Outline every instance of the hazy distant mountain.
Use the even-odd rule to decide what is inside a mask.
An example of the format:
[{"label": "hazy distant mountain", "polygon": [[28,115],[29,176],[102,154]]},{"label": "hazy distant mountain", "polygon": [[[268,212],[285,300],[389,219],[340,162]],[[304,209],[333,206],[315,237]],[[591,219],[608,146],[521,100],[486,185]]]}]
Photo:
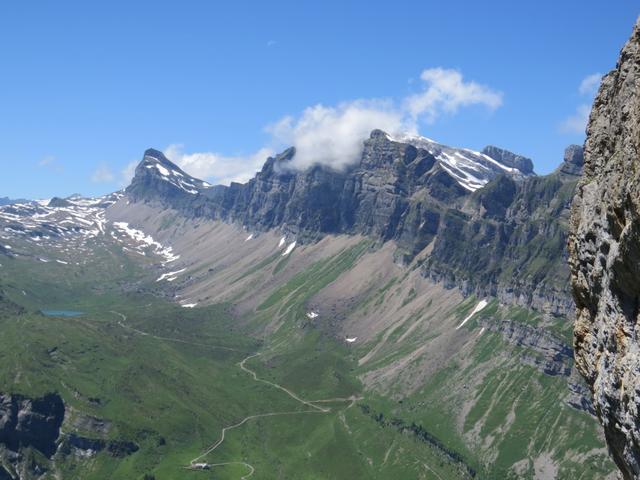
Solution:
[{"label": "hazy distant mountain", "polygon": [[28,203],[29,201],[30,200],[20,199],[12,199],[8,197],[0,197],[0,206],[4,205],[8,205],[18,203]]}]

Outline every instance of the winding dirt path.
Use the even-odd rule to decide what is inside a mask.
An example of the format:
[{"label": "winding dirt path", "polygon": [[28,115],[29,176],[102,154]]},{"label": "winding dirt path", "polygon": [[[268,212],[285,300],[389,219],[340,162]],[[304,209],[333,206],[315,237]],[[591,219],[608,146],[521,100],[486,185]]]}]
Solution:
[{"label": "winding dirt path", "polygon": [[[252,376],[253,380],[268,385],[285,393],[293,399],[310,408],[306,410],[261,413],[248,416],[234,424],[223,427],[220,438],[198,456],[190,461],[190,465],[184,468],[194,469],[195,465],[213,452],[223,444],[227,432],[240,427],[250,420],[261,418],[278,416],[308,414],[327,414],[331,412],[332,408],[315,405],[317,403],[326,403],[351,402],[346,409],[350,408],[359,400],[364,397],[354,396],[343,398],[335,398],[315,400],[304,400],[296,394],[282,385],[260,378],[255,371],[246,366],[246,361],[264,354],[259,352],[247,356],[237,364],[243,371]],[[155,339],[174,342],[238,352],[243,351],[229,347],[212,345],[155,335],[139,330],[124,323],[127,319],[126,315],[115,311],[109,312],[120,316],[121,320],[117,322],[121,327],[143,336],[147,336]],[[255,469],[251,464],[241,461],[206,464],[209,468],[218,466],[237,465],[243,465],[249,469],[249,473],[243,476],[239,480],[245,480],[254,474]]]},{"label": "winding dirt path", "polygon": [[130,326],[124,323],[127,319],[126,315],[115,311],[111,311],[109,312],[119,316],[123,319],[117,322],[122,328],[129,330],[142,336],[147,336],[155,339],[172,342],[205,347],[215,349],[219,349],[231,351],[244,353],[246,351],[237,349],[230,347],[215,345],[207,344],[179,339],[173,338],[154,335],[140,330]]},{"label": "winding dirt path", "polygon": [[313,409],[323,413],[329,413],[330,409],[317,406],[314,403],[322,402],[322,400],[315,401],[315,402],[303,400],[287,388],[275,383],[259,378],[256,372],[245,366],[246,361],[259,356],[263,353],[261,352],[249,356],[244,359],[238,364],[241,369],[252,376],[255,381],[269,385],[284,392],[292,398],[297,401],[312,408]]}]

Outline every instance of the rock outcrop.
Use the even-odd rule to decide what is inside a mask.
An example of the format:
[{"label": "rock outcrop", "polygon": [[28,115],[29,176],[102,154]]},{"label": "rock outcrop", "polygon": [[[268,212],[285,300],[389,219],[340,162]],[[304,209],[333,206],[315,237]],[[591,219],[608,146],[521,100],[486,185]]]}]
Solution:
[{"label": "rock outcrop", "polygon": [[48,394],[41,398],[32,399],[19,395],[4,395],[0,396],[0,443],[12,450],[16,451],[21,448],[30,447],[34,448],[49,458],[55,453],[57,447],[56,443],[64,417],[65,409],[62,399],[56,394]]},{"label": "rock outcrop", "polygon": [[121,440],[106,440],[98,438],[92,438],[81,436],[75,433],[69,433],[64,436],[60,443],[59,451],[61,455],[74,455],[78,457],[87,458],[93,457],[102,451],[106,451],[111,457],[118,458],[123,458],[134,453],[139,450],[139,446],[133,442]]},{"label": "rock outcrop", "polygon": [[626,479],[640,478],[640,341],[638,334],[640,299],[640,22],[638,21],[628,42],[623,49],[615,69],[603,78],[589,121],[585,149],[584,179],[579,184],[573,207],[569,248],[574,297],[577,309],[574,341],[576,364],[592,389],[595,409],[604,427],[605,435],[613,457]]},{"label": "rock outcrop", "polygon": [[508,166],[519,170],[526,174],[531,174],[534,172],[532,160],[528,158],[511,152],[495,146],[488,146],[483,149],[481,153],[495,159],[501,163]]},{"label": "rock outcrop", "polygon": [[534,367],[544,374],[552,376],[561,375],[567,377],[571,375],[573,353],[571,348],[557,336],[540,327],[526,325],[516,321],[504,320],[500,322],[481,322],[487,329],[501,334],[505,342],[525,349],[529,352],[524,354],[520,357],[524,363]]},{"label": "rock outcrop", "polygon": [[[56,452],[61,428],[65,415],[65,408],[62,398],[54,392],[39,398],[30,398],[22,395],[0,394],[0,478],[29,480],[43,477],[49,469],[49,462]],[[31,455],[25,452],[35,451],[40,452],[38,456]]]}]

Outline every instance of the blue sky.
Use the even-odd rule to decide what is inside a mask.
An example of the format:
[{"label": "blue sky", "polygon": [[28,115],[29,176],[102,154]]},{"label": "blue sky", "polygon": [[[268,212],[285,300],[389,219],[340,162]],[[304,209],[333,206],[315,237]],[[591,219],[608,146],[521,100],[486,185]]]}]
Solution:
[{"label": "blue sky", "polygon": [[547,173],[559,163],[565,145],[583,142],[579,118],[591,100],[589,85],[579,86],[588,76],[611,70],[640,10],[636,2],[564,1],[515,2],[511,1],[380,1],[186,2],[4,2],[0,3],[0,196],[39,198],[76,193],[91,195],[117,190],[126,179],[126,174],[149,146],[165,150],[191,173],[225,181],[246,177],[268,154],[291,142],[309,150],[332,133],[331,125],[345,125],[357,133],[377,118],[391,128],[402,124],[443,143],[478,149],[492,143],[533,158],[538,173]]}]

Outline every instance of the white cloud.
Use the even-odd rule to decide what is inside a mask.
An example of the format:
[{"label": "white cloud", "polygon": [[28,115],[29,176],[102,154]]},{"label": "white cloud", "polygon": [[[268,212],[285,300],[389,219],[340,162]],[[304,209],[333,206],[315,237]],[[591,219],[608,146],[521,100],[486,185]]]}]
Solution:
[{"label": "white cloud", "polygon": [[135,174],[135,170],[139,162],[137,161],[131,161],[121,170],[120,175],[120,186],[125,187],[129,185]]},{"label": "white cloud", "polygon": [[96,169],[91,176],[91,181],[94,183],[110,183],[115,180],[115,176],[112,171],[109,167],[103,164]]},{"label": "white cloud", "polygon": [[394,108],[389,101],[371,101],[359,100],[342,104],[335,107],[328,107],[318,105],[305,109],[298,118],[286,117],[267,128],[277,143],[296,146],[296,154],[290,164],[293,168],[304,169],[316,164],[322,164],[335,169],[342,169],[346,166],[358,161],[363,147],[363,142],[369,135],[372,130],[378,128],[393,134],[403,129],[412,130],[412,126],[405,124],[404,114]]},{"label": "white cloud", "polygon": [[299,115],[285,117],[265,128],[271,135],[271,141],[263,148],[249,155],[229,156],[213,152],[186,153],[180,144],[169,145],[164,152],[167,157],[193,176],[215,183],[228,184],[232,181],[246,182],[260,169],[268,156],[272,156],[276,150],[291,146],[296,147],[296,155],[289,164],[292,168],[305,169],[313,165],[320,164],[339,170],[358,162],[362,153],[363,143],[374,129],[381,129],[391,134],[404,133],[417,134],[417,124],[423,120],[431,124],[444,114],[454,115],[463,107],[478,105],[493,111],[502,105],[502,93],[475,82],[465,80],[458,70],[440,68],[425,69],[421,74],[422,88],[420,92],[399,100],[365,99],[344,102],[336,106],[315,105],[307,108]]},{"label": "white cloud", "polygon": [[585,77],[581,82],[579,86],[578,90],[581,95],[587,95],[592,96],[596,93],[601,81],[602,77],[602,73],[595,73]]},{"label": "white cloud", "polygon": [[578,106],[575,113],[565,119],[560,125],[560,129],[563,133],[576,134],[584,134],[589,117],[591,108],[589,104],[583,104]]},{"label": "white cloud", "polygon": [[373,129],[380,129],[392,134],[400,132],[417,133],[417,123],[423,119],[432,124],[441,114],[456,114],[462,106],[481,105],[493,110],[502,105],[502,93],[472,81],[465,81],[461,73],[452,69],[435,68],[422,71],[423,91],[405,98],[398,105],[388,100],[359,100],[343,103],[335,107],[318,105],[305,109],[299,117],[286,117],[267,128],[278,145],[293,145],[296,149],[296,155],[290,164],[292,168],[303,169],[318,163],[336,169],[342,169],[346,166],[357,162],[360,158],[364,141]]},{"label": "white cloud", "polygon": [[268,157],[274,155],[274,151],[268,147],[262,148],[253,154],[242,156],[227,156],[211,152],[184,153],[183,145],[177,144],[171,144],[163,152],[169,160],[175,163],[188,173],[196,178],[205,179],[213,183],[228,185],[233,181],[243,183],[251,179],[262,166]]},{"label": "white cloud", "polygon": [[[559,128],[560,132],[570,134],[580,134],[584,136],[590,113],[591,105],[586,103],[578,105],[575,112],[566,118],[560,123]],[[583,78],[578,87],[578,93],[583,96],[588,97],[590,101],[596,94],[602,78],[602,73],[594,73]]]},{"label": "white cloud", "polygon": [[59,173],[63,171],[63,166],[58,162],[56,157],[52,155],[48,155],[40,159],[37,163],[38,168],[44,168],[49,169],[55,172]]},{"label": "white cloud", "polygon": [[493,111],[502,105],[503,94],[488,87],[472,81],[465,81],[459,71],[451,69],[431,68],[423,71],[420,77],[425,86],[424,91],[409,97],[405,99],[405,107],[408,113],[413,119],[423,118],[429,123],[433,123],[442,113],[455,114],[462,107],[474,105],[482,105]]}]

